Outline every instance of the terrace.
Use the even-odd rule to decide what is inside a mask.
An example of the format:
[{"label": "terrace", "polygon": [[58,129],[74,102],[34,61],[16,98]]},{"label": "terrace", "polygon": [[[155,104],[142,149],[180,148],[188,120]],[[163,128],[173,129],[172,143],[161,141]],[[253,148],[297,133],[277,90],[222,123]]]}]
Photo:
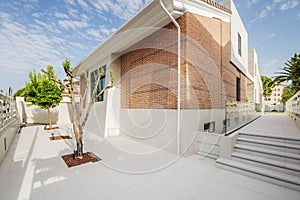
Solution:
[{"label": "terrace", "polygon": [[[60,129],[53,131],[45,131],[42,125],[35,125],[22,128],[20,133],[15,135],[0,168],[0,199],[290,199],[299,199],[300,194],[299,189],[275,183],[260,178],[241,175],[225,168],[216,166],[216,160],[195,154],[188,157],[179,157],[166,151],[134,141],[124,137],[118,137],[105,139],[86,131],[84,138],[85,152],[91,151],[101,158],[101,162],[89,163],[75,167],[68,168],[61,156],[72,153],[75,147],[75,139],[51,141],[52,134],[73,137],[72,133],[71,124],[59,124]],[[300,131],[287,114],[266,114],[239,130],[238,133],[261,133],[289,138],[300,138]],[[16,120],[16,114],[13,110],[9,118],[5,118],[6,125],[1,130],[1,137],[8,126]],[[220,140],[224,138],[232,138],[234,133],[229,136],[220,136]],[[222,147],[220,160],[224,157]]]},{"label": "terrace", "polygon": [[[49,131],[44,131],[43,126],[30,126],[22,129],[21,133],[16,135],[11,147],[0,169],[0,199],[290,199],[299,199],[300,192],[255,179],[222,169],[215,166],[215,160],[195,155],[188,157],[177,158],[166,152],[122,138],[104,139],[87,133],[84,141],[87,151],[92,151],[102,158],[101,162],[87,164],[71,168],[67,167],[61,156],[72,152],[74,143],[70,140],[50,141],[51,135]],[[277,118],[288,120],[285,115],[267,115],[254,122],[258,126],[267,121]],[[56,134],[70,135],[70,127],[62,124]],[[159,152],[155,157],[151,157],[152,152]],[[132,154],[138,152],[141,154]]]}]

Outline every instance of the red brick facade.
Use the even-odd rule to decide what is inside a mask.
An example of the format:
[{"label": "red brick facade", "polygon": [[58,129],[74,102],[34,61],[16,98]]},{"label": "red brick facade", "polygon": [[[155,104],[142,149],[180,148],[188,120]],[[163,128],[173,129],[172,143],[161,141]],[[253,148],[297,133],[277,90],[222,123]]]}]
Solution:
[{"label": "red brick facade", "polygon": [[[241,78],[241,101],[246,101],[246,77],[234,66],[230,62],[230,24],[215,18],[208,18],[189,13],[186,13],[177,20],[181,27],[181,78],[181,107],[184,109],[203,109],[224,108],[226,101],[236,101],[236,77]],[[121,108],[143,109],[154,108],[177,109],[177,28],[171,23],[159,30],[143,40],[137,43],[125,52],[121,58],[122,63],[121,74]]]}]

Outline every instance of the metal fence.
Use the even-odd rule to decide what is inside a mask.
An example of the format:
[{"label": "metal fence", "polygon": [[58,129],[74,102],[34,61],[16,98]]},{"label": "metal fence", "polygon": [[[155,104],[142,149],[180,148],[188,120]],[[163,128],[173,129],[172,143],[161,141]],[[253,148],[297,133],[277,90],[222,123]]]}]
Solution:
[{"label": "metal fence", "polygon": [[11,98],[0,94],[0,129],[7,125],[8,124],[15,119],[16,119],[16,112],[15,101]]}]

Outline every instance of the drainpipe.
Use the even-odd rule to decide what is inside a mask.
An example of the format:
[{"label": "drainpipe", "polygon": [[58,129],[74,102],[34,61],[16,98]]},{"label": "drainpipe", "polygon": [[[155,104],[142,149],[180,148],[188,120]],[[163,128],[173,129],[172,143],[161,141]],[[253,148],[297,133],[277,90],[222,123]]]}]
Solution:
[{"label": "drainpipe", "polygon": [[181,71],[180,67],[181,67],[181,30],[180,26],[171,14],[167,9],[163,3],[162,0],[160,0],[160,4],[164,10],[171,19],[175,26],[177,27],[178,31],[178,92],[177,97],[178,101],[177,108],[177,156],[180,156],[181,152],[181,112],[181,93],[180,95],[181,87],[181,82],[180,77]]}]

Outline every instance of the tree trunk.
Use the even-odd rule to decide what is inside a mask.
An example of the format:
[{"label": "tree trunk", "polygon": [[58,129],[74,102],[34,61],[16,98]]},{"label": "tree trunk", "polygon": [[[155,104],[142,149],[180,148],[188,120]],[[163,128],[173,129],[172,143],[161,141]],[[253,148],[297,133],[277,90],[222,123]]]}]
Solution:
[{"label": "tree trunk", "polygon": [[50,131],[52,128],[52,122],[51,118],[50,105],[48,105],[48,113],[49,127]]},{"label": "tree trunk", "polygon": [[78,138],[80,139],[77,141],[76,140],[77,145],[77,149],[76,154],[78,154],[74,156],[77,158],[78,158],[82,159],[83,157],[83,147],[82,138]]},{"label": "tree trunk", "polygon": [[82,137],[77,128],[76,123],[77,122],[73,122],[73,129],[76,140],[76,144],[77,148],[75,152],[74,153],[74,158],[77,158],[82,159],[83,157],[83,148]]}]

